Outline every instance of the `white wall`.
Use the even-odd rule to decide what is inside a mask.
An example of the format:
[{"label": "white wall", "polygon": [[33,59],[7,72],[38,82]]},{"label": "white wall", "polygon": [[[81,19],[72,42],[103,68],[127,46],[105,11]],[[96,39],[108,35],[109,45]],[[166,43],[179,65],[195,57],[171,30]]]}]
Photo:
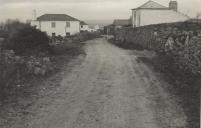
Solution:
[{"label": "white wall", "polygon": [[95,25],[94,28],[95,30],[99,30],[100,29],[99,25]]},{"label": "white wall", "polygon": [[90,29],[88,25],[82,25],[82,27],[80,27],[80,30],[83,31],[90,31]]},{"label": "white wall", "polygon": [[134,28],[136,24],[136,10],[132,10],[132,24]]},{"label": "white wall", "polygon": [[38,29],[40,29],[40,26],[39,21],[31,21],[31,26],[34,26]]},{"label": "white wall", "polygon": [[[182,22],[190,19],[189,18],[189,17],[184,15],[183,13],[182,15],[182,13],[171,10],[146,10],[140,9],[142,10],[137,10],[137,15],[135,21],[136,21],[135,24],[136,22],[136,27],[148,25],[155,24],[165,23]],[[133,13],[134,15],[134,12]]]},{"label": "white wall", "polygon": [[[76,34],[80,32],[80,22],[78,21],[70,21],[70,26],[68,29],[66,26],[66,21],[39,21],[41,22],[37,21],[32,21],[31,24],[32,26],[36,26],[37,24],[37,28],[44,32],[45,32],[50,36],[52,36],[52,33],[55,33],[57,35],[66,36],[66,33],[70,33],[70,35],[72,35]],[[52,28],[52,22],[55,22],[56,24],[55,28]]]},{"label": "white wall", "polygon": [[70,21],[70,28],[68,28],[67,27],[66,32],[68,32],[72,35],[79,33],[80,33],[80,22],[78,21]]},{"label": "white wall", "polygon": [[141,11],[139,10],[133,10],[132,13],[132,21],[133,27],[139,27],[140,25],[141,15]]}]

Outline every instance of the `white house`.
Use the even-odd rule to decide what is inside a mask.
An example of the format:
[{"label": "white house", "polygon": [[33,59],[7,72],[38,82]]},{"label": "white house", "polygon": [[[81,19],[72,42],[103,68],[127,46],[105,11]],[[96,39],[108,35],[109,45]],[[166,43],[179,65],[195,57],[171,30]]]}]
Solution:
[{"label": "white house", "polygon": [[35,20],[31,21],[31,25],[34,26],[36,26],[36,28],[41,30],[41,31],[45,32],[50,36],[56,36],[60,35],[61,36],[72,35],[76,34],[80,32],[80,21],[77,19],[65,14],[45,14],[39,17]]},{"label": "white house", "polygon": [[98,25],[89,25],[89,28],[90,32],[95,32],[99,30],[100,30],[100,26]]},{"label": "white house", "polygon": [[169,6],[170,7],[166,7],[160,4],[150,0],[146,3],[139,7],[134,9],[132,9],[132,23],[133,27],[137,27],[154,24],[169,23],[177,22],[181,22],[189,20],[190,18],[186,15],[180,12],[178,12],[178,5],[177,1],[170,1]]},{"label": "white house", "polygon": [[100,26],[99,25],[95,25],[94,28],[97,32],[100,28]]},{"label": "white house", "polygon": [[80,21],[80,30],[82,31],[86,31],[90,32],[90,30],[89,25],[84,22],[85,21]]}]

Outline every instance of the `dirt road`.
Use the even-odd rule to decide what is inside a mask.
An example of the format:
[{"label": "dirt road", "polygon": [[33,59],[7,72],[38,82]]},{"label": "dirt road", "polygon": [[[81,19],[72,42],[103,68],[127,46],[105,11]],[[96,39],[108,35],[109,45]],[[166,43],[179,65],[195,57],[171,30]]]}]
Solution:
[{"label": "dirt road", "polygon": [[[39,109],[35,115],[25,122],[19,124],[15,124],[14,128],[24,128],[22,127],[31,128],[181,128],[185,128],[186,122],[186,117],[183,111],[177,103],[177,99],[166,92],[161,85],[167,83],[157,78],[151,70],[146,66],[144,64],[137,61],[137,56],[130,51],[121,49],[109,43],[104,39],[95,39],[97,40],[88,41],[85,46],[86,52],[86,58],[84,58],[80,64],[75,64],[70,72],[64,73],[63,79],[54,94],[49,95],[43,98],[43,104],[48,104],[40,109]],[[48,102],[47,97],[51,98],[51,102]]]}]

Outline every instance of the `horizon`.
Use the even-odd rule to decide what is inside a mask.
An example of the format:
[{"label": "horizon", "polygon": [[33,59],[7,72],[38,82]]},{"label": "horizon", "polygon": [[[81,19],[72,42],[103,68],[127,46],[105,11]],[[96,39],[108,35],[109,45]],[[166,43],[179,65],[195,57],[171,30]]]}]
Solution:
[{"label": "horizon", "polygon": [[[4,22],[8,19],[17,19],[24,22],[28,20],[30,20],[34,18],[34,10],[36,10],[36,17],[37,17],[46,13],[51,13],[66,14],[89,23],[94,24],[96,23],[101,24],[110,24],[115,19],[128,19],[131,15],[131,9],[139,6],[148,1],[146,0],[134,0],[136,1],[130,0],[81,0],[60,0],[56,2],[52,0],[18,0],[17,2],[14,0],[0,0],[1,7],[0,10],[0,22]],[[179,11],[185,14],[186,14],[192,18],[196,16],[197,13],[201,12],[199,5],[201,5],[201,1],[199,0],[176,0],[178,1]],[[171,0],[153,0],[156,2],[163,5],[168,7],[169,1]]]}]

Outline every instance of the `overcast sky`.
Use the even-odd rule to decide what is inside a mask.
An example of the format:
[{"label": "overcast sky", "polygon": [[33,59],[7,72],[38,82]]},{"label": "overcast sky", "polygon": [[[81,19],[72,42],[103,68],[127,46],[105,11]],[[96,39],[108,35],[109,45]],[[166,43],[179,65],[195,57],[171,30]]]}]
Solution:
[{"label": "overcast sky", "polygon": [[[45,13],[61,13],[68,14],[76,18],[83,20],[105,20],[120,19],[129,18],[131,14],[131,9],[139,6],[143,4],[149,0],[0,0],[0,21],[3,21],[9,18],[10,19],[19,19],[25,21],[28,19],[32,19],[33,17],[33,10],[35,9],[37,12],[37,16],[39,16]],[[177,0],[179,4],[179,11],[180,11],[192,17],[193,17],[197,14],[195,13],[201,12],[201,0]],[[163,5],[168,6],[168,4],[170,0],[153,0]]]}]

